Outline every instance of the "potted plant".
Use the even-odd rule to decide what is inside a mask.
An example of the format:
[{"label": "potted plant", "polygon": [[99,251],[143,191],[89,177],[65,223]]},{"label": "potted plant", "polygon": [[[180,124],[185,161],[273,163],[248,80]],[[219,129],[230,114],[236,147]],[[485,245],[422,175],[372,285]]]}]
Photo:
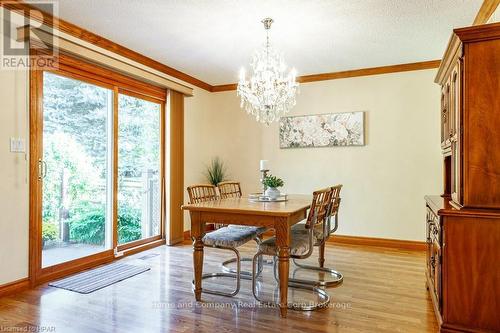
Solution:
[{"label": "potted plant", "polygon": [[266,186],[266,190],[265,190],[264,194],[272,199],[276,199],[280,196],[280,192],[278,188],[284,186],[284,182],[282,179],[272,175],[268,175],[270,176],[265,177],[263,181],[264,186]]},{"label": "potted plant", "polygon": [[226,167],[224,163],[219,157],[215,157],[211,162],[206,168],[205,173],[206,178],[210,184],[216,186],[221,182],[226,180],[227,176]]}]

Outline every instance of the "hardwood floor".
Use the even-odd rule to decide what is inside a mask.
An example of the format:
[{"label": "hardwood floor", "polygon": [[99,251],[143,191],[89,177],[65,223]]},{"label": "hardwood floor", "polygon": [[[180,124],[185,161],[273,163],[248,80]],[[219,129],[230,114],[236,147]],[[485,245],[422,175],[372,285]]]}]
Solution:
[{"label": "hardwood floor", "polygon": [[[326,265],[334,267],[344,274],[344,283],[340,287],[327,289],[333,301],[329,308],[314,312],[289,311],[288,318],[280,320],[277,309],[258,306],[252,295],[250,281],[242,281],[240,294],[233,298],[202,294],[203,302],[196,304],[191,288],[192,268],[192,246],[185,244],[173,247],[162,246],[122,259],[133,264],[151,266],[151,270],[88,295],[84,295],[43,285],[38,288],[0,299],[0,332],[32,331],[41,332],[232,332],[280,332],[437,332],[437,325],[425,284],[424,272],[426,255],[422,252],[407,252],[391,249],[326,244]],[[224,258],[230,258],[230,253],[209,249],[205,253],[204,272],[219,270],[217,263]],[[263,288],[271,291],[273,286],[270,269],[266,269]],[[244,256],[251,256],[255,247],[249,243],[241,251]],[[296,292],[289,295],[306,299],[307,294]],[[210,287],[220,287],[220,283],[211,283]],[[139,259],[149,254],[154,254],[148,258]]]}]

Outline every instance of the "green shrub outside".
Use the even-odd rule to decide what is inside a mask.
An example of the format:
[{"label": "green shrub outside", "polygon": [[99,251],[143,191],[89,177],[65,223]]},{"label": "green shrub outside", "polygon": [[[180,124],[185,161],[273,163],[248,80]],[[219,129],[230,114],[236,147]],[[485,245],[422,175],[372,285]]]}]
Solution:
[{"label": "green shrub outside", "polygon": [[58,229],[56,225],[52,223],[43,223],[42,226],[42,239],[44,242],[47,241],[55,240],[57,238],[58,234]]},{"label": "green shrub outside", "polygon": [[[80,243],[103,245],[105,234],[105,222],[106,216],[104,207],[99,205],[93,205],[86,203],[72,211],[69,221],[70,227],[70,237],[71,241],[76,241]],[[133,209],[129,207],[119,207],[118,214],[118,227],[119,243],[124,243],[136,240],[141,239],[141,213],[139,209]]]}]

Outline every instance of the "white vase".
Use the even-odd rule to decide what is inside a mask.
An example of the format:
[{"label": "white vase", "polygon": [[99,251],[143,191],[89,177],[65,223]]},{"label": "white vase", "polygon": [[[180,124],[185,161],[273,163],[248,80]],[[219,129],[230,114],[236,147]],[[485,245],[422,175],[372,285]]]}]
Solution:
[{"label": "white vase", "polygon": [[278,188],[267,188],[264,194],[272,199],[276,199],[280,196],[280,192]]}]

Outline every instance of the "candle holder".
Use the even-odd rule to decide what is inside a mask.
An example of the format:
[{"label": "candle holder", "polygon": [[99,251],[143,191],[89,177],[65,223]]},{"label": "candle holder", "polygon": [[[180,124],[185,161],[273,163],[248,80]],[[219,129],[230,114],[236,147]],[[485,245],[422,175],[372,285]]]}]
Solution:
[{"label": "candle holder", "polygon": [[265,191],[267,190],[267,186],[265,185],[264,184],[264,179],[267,177],[268,173],[270,170],[266,169],[268,170],[260,170],[261,174],[262,174],[261,177],[260,181],[262,185],[262,193],[264,196]]}]

